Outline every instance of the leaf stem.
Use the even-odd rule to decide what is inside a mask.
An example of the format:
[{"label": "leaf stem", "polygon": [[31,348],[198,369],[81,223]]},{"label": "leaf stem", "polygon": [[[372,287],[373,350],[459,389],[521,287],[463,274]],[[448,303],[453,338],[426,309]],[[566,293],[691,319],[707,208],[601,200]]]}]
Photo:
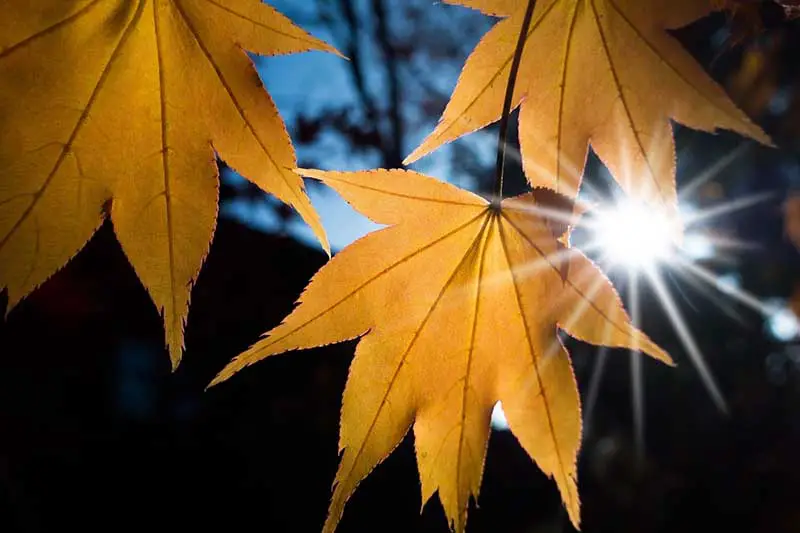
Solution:
[{"label": "leaf stem", "polygon": [[521,29],[512,61],[503,106],[499,127],[494,191],[492,205],[499,208],[503,193],[503,183],[507,142],[508,125],[515,85],[523,51],[535,6],[537,0],[529,0],[523,20]]}]

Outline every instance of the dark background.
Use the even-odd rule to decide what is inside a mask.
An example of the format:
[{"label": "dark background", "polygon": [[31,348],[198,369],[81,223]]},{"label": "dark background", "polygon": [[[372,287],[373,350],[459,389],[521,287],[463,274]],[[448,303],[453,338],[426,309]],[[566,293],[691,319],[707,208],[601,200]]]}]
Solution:
[{"label": "dark background", "polygon": [[[194,289],[183,363],[171,374],[160,319],[106,224],[71,263],[0,321],[0,532],[219,528],[228,531],[319,531],[324,518],[337,463],[338,414],[354,342],[267,359],[206,393],[203,387],[232,358],[285,316],[309,278],[326,260],[321,251],[292,236],[293,215],[239,180],[223,165],[223,204],[267,206],[282,224],[263,232],[242,210],[221,220],[208,258]],[[584,402],[594,378],[596,389],[579,464],[583,532],[747,531],[790,532],[800,531],[800,345],[770,336],[769,319],[719,293],[705,294],[674,274],[664,275],[728,403],[729,414],[718,411],[658,303],[645,290],[642,328],[672,353],[679,365],[675,370],[647,360],[642,362],[645,394],[644,441],[640,449],[633,420],[629,353],[609,351],[599,377],[597,348],[569,342]],[[679,37],[743,108],[771,134],[780,148],[765,148],[731,134],[707,135],[677,127],[680,185],[745,144],[742,155],[691,196],[695,205],[715,205],[762,192],[774,193],[767,202],[709,221],[712,231],[757,244],[705,265],[720,275],[736,275],[741,287],[759,297],[789,302],[800,277],[798,253],[785,235],[784,205],[800,182],[800,25],[784,19],[780,7],[767,3],[734,19],[717,14],[677,33]],[[347,99],[322,101],[301,112],[284,112],[303,165],[327,168],[337,149],[367,166],[395,166],[439,117],[465,56],[492,21],[483,16],[426,1],[320,0],[294,14],[291,0],[278,6],[308,30],[330,39],[346,56]],[[508,432],[498,431],[491,438],[479,510],[471,510],[468,531],[535,532],[571,531],[553,482],[542,475]],[[447,531],[446,521],[435,497],[422,512],[412,444],[409,437],[360,487],[346,509],[339,531]],[[493,168],[464,141],[448,149],[448,168],[476,190],[488,189]],[[586,178],[599,186],[608,180],[594,160]],[[524,189],[518,168],[511,169],[510,189]]]}]

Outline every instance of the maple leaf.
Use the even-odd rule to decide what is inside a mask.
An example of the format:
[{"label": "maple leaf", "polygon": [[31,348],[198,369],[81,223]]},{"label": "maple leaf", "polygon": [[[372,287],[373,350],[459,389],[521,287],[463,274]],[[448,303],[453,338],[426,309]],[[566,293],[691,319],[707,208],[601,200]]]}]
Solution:
[{"label": "maple leaf", "polygon": [[[576,195],[590,144],[625,191],[654,202],[670,212],[676,207],[674,142],[669,118],[698,130],[730,129],[769,145],[769,137],[748,119],[670,34],[664,30],[681,27],[713,11],[716,0],[538,0],[527,37],[511,105],[520,106],[519,133],[523,168],[531,185],[549,187],[567,195]],[[444,144],[485,126],[498,119],[527,0],[445,0],[449,3],[475,8],[487,14],[503,17],[482,39],[467,60],[452,95],[435,130],[403,161],[407,165]]]},{"label": "maple leaf", "polygon": [[[399,444],[413,423],[424,503],[437,490],[452,528],[464,531],[469,496],[477,499],[488,439],[493,404],[501,400],[512,431],[544,472],[554,477],[573,523],[579,524],[579,502],[576,487],[576,459],[581,433],[579,397],[567,353],[557,337],[558,325],[574,337],[593,343],[637,348],[668,364],[669,356],[632,326],[617,295],[607,278],[580,252],[561,247],[544,221],[532,213],[532,194],[507,200],[497,209],[477,195],[412,171],[384,170],[345,173],[304,170],[303,175],[319,179],[339,192],[353,207],[377,223],[389,225],[347,246],[314,276],[293,312],[264,338],[229,363],[209,385],[214,385],[267,356],[361,337],[352,363],[343,399],[340,444],[343,453],[324,531],[334,531],[346,502],[360,481]],[[558,262],[569,260],[569,277],[563,282]]]},{"label": "maple leaf", "polygon": [[117,0],[49,1],[5,0],[0,7],[0,181],[0,287],[8,290],[10,308],[63,265],[87,242],[104,218],[104,205],[111,199],[110,215],[118,240],[164,318],[166,339],[174,367],[180,359],[191,286],[204,260],[215,228],[218,198],[218,175],[215,153],[252,182],[294,207],[328,250],[324,230],[303,189],[302,180],[292,169],[296,166],[295,152],[282,121],[245,50],[271,55],[332,48],[304,32],[278,12],[256,0]]}]

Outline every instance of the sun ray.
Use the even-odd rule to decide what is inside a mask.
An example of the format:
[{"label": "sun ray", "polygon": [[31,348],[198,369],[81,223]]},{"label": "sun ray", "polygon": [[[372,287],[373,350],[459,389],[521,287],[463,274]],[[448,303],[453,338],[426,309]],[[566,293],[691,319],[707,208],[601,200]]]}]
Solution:
[{"label": "sun ray", "polygon": [[601,346],[597,351],[595,361],[592,368],[590,381],[587,393],[587,398],[585,402],[584,415],[584,430],[583,435],[584,439],[589,438],[592,428],[592,421],[602,379],[603,374],[609,351],[607,346]]},{"label": "sun ray", "polygon": [[714,178],[727,167],[745,154],[751,147],[752,143],[741,143],[738,146],[716,161],[708,168],[699,174],[687,184],[682,187],[678,194],[679,202],[684,200],[688,196],[693,193],[701,186]]},{"label": "sun ray", "polygon": [[[629,351],[632,386],[632,400],[634,431],[634,440],[637,464],[642,465],[644,457],[645,413],[643,378],[643,372],[641,362],[641,354],[638,350],[638,346],[634,345],[634,349]],[[631,321],[634,327],[640,328],[640,305],[638,286],[638,276],[634,275],[629,277],[629,304],[631,315]]]},{"label": "sun ray", "polygon": [[583,291],[585,296],[582,300],[580,304],[575,306],[568,317],[561,324],[565,329],[569,329],[581,318],[603,284],[603,279],[597,277],[587,291]]},{"label": "sun ray", "polygon": [[[569,256],[577,252],[575,248],[562,248],[556,252],[545,255],[534,261],[523,265],[515,266],[513,270],[515,273],[526,276],[532,276],[543,270],[548,269],[555,268],[561,261],[568,260]],[[498,276],[493,277],[486,277],[491,281]]]},{"label": "sun ray", "polygon": [[656,272],[646,269],[645,273],[648,280],[656,292],[659,302],[666,313],[684,349],[697,370],[710,396],[722,413],[728,414],[729,410],[725,399],[710,370],[705,361],[704,357],[674,300]]},{"label": "sun ray", "polygon": [[[716,268],[737,262],[734,252],[759,249],[760,245],[725,235],[715,234],[712,222],[736,212],[775,200],[774,192],[764,192],[693,210],[666,211],[633,195],[606,194],[585,202],[572,241],[575,246],[600,263],[607,272],[621,268],[628,281],[627,305],[634,326],[639,327],[641,316],[641,277],[646,280],[667,316],[676,337],[698,374],[713,403],[725,414],[729,413],[728,404],[671,290],[691,289],[685,297],[689,306],[696,295],[709,300],[731,319],[744,324],[747,320],[741,307],[730,305],[730,297],[769,318],[775,315],[776,309],[736,286],[723,284],[724,280],[702,266],[713,264]],[[641,354],[635,350],[629,352],[630,363],[633,436],[637,459],[640,463],[645,456],[645,384]],[[680,203],[688,205],[685,199],[695,193],[705,184],[714,179],[748,152],[750,144],[744,142],[697,175],[677,193]],[[608,356],[607,349],[600,349],[593,366],[586,400],[585,433],[589,433]],[[540,216],[567,223],[572,222],[572,213],[532,205],[531,211]],[[578,320],[584,311],[580,306],[572,311],[569,321]],[[674,286],[666,284],[665,274],[674,280]]]},{"label": "sun ray", "polygon": [[[753,310],[765,316],[770,316],[775,310],[773,307],[766,304],[752,294],[744,290],[734,287],[728,287],[724,289],[724,293]],[[718,290],[721,290],[718,277],[708,270],[689,261],[678,259],[680,267]]]},{"label": "sun ray", "polygon": [[524,207],[524,211],[540,217],[544,219],[548,219],[567,224],[571,224],[575,222],[575,217],[572,212],[547,207],[533,204],[529,204]]},{"label": "sun ray", "polygon": [[712,235],[703,235],[704,238],[718,250],[755,251],[763,249],[763,245],[755,242],[746,241],[727,237]]},{"label": "sun ray", "polygon": [[634,201],[627,200],[618,202],[611,208],[603,209],[593,213],[592,219],[585,222],[584,226],[591,234],[590,246],[597,246],[605,252],[604,259],[612,268],[616,266],[626,266],[631,273],[655,262],[666,260],[670,254],[674,241],[673,225],[667,215],[660,211]]},{"label": "sun ray", "polygon": [[765,192],[737,199],[717,205],[711,208],[700,210],[697,214],[689,215],[684,218],[684,222],[687,227],[698,223],[750,207],[766,201],[775,197],[775,192]]},{"label": "sun ray", "polygon": [[713,286],[709,283],[704,283],[699,280],[697,276],[692,274],[686,270],[681,268],[674,268],[669,271],[675,274],[709,300],[728,316],[742,325],[747,325],[747,321],[744,316],[737,312],[732,308],[722,295],[727,293],[730,288],[723,289],[718,277],[716,282]]}]

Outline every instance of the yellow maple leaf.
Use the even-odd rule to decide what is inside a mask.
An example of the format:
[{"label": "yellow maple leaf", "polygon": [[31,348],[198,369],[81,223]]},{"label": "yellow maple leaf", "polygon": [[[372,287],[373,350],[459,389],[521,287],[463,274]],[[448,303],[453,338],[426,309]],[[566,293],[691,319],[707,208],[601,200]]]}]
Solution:
[{"label": "yellow maple leaf", "polygon": [[[512,103],[514,107],[520,105],[519,135],[524,172],[532,185],[548,187],[567,195],[576,195],[590,144],[625,191],[655,202],[670,212],[676,207],[674,143],[669,118],[698,130],[713,131],[722,127],[770,144],[768,136],[748,119],[670,34],[664,30],[681,27],[713,11],[715,0],[538,0],[525,44]],[[407,165],[444,144],[498,120],[527,0],[445,0],[503,18],[483,38],[467,60],[449,102],[435,130],[404,160]]]},{"label": "yellow maple leaf", "polygon": [[[309,348],[363,336],[355,352],[343,398],[340,443],[343,453],[324,531],[334,531],[346,502],[360,481],[397,446],[413,423],[424,502],[437,490],[452,528],[464,531],[469,497],[477,498],[488,439],[491,410],[501,400],[512,431],[544,472],[554,477],[573,523],[579,522],[579,502],[576,487],[576,459],[581,433],[579,398],[568,355],[556,335],[559,326],[574,337],[593,343],[637,348],[669,364],[669,356],[632,326],[617,295],[607,278],[582,253],[561,247],[544,221],[532,212],[532,194],[507,200],[497,209],[477,195],[414,172],[384,170],[344,173],[306,170],[303,174],[320,180],[337,190],[353,207],[376,222],[389,226],[360,239],[340,252],[313,277],[293,313],[219,373],[212,386],[262,358],[291,350]],[[561,261],[569,261],[568,278],[562,281]]]},{"label": "yellow maple leaf", "polygon": [[81,248],[101,224],[107,201],[117,238],[163,317],[173,367],[180,359],[191,288],[207,252],[216,224],[218,193],[217,154],[255,184],[293,206],[311,227],[327,251],[327,241],[319,219],[303,190],[302,179],[291,170],[297,165],[293,147],[280,117],[244,50],[267,55],[333,49],[292,24],[290,20],[257,0],[116,0],[48,1],[6,0],[0,6],[0,239],[0,289],[7,288],[11,307],[56,271]]}]

